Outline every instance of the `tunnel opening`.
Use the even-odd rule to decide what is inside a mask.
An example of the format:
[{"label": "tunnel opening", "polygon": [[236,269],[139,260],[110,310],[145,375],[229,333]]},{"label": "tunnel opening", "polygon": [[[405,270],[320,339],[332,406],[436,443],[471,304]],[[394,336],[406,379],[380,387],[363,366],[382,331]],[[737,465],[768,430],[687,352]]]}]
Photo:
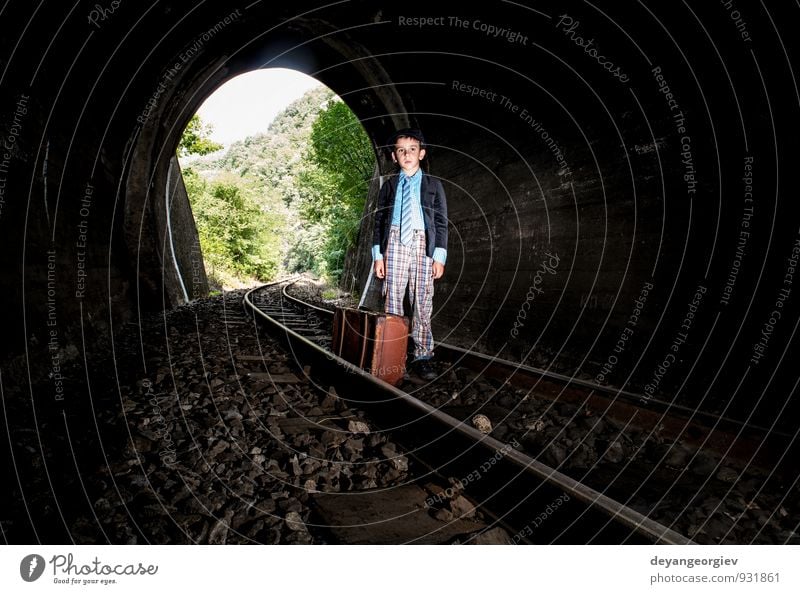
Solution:
[{"label": "tunnel opening", "polygon": [[[126,234],[132,235],[147,222],[157,229],[160,249],[154,251],[139,237],[132,243],[137,251],[131,256],[139,269],[139,302],[161,293],[155,307],[170,307],[209,293],[207,263],[212,266],[212,278],[218,290],[226,280],[235,284],[237,275],[268,281],[280,273],[310,270],[336,285],[342,275],[349,252],[357,240],[371,180],[377,170],[375,145],[349,104],[358,94],[351,91],[340,97],[318,77],[318,92],[299,98],[282,113],[276,129],[243,139],[216,158],[220,171],[212,172],[202,159],[179,160],[175,154],[201,106],[216,93],[225,91],[226,84],[241,84],[246,78],[285,70],[302,74],[296,62],[277,67],[227,69],[224,78],[209,74],[204,84],[193,90],[174,91],[179,100],[156,121],[148,118],[137,138],[139,149],[134,151],[128,170],[125,220]],[[139,265],[155,259],[161,278],[156,280]],[[199,230],[187,192],[187,181],[202,221]],[[335,158],[348,158],[347,169],[336,170]],[[325,119],[314,133],[311,125],[322,115]],[[151,200],[154,207],[148,211],[141,206]],[[228,222],[218,210],[228,208]],[[186,93],[194,98],[190,103],[183,103]],[[151,140],[163,137],[155,146]],[[145,187],[144,203],[140,198]]]},{"label": "tunnel opening", "polygon": [[[203,264],[213,292],[267,282],[292,274],[310,273],[332,287],[339,285],[348,252],[356,247],[369,185],[376,169],[375,148],[355,114],[338,95],[315,79],[294,70],[269,68],[240,74],[218,87],[203,103],[183,133],[173,168],[179,171],[166,192],[189,202],[195,222]],[[186,300],[205,294],[200,264],[192,260],[191,290],[176,257],[172,257]],[[176,250],[170,241],[169,251],[174,254]],[[176,200],[166,200],[172,209]]]}]

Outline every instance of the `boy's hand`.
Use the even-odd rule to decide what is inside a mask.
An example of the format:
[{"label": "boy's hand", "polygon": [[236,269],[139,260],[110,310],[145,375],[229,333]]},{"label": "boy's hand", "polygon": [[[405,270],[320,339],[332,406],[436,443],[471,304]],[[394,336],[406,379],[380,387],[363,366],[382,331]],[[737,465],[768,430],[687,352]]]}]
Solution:
[{"label": "boy's hand", "polygon": [[434,280],[441,278],[443,276],[445,268],[440,262],[434,261],[432,265],[432,275]]},{"label": "boy's hand", "polygon": [[383,279],[385,276],[385,264],[383,259],[374,261],[374,270],[375,276],[379,279]]}]

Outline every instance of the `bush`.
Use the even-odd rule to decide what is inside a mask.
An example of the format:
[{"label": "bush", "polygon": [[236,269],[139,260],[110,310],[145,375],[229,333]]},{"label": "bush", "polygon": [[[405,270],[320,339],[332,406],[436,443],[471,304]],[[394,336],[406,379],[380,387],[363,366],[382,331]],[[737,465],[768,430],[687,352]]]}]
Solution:
[{"label": "bush", "polygon": [[[363,210],[375,160],[373,148],[359,121],[345,104],[324,87],[317,87],[290,105],[271,123],[268,132],[232,144],[224,155],[197,160],[184,169],[184,179],[197,226],[209,276],[227,285],[238,276],[251,276],[267,282],[282,273],[311,271],[333,283],[339,282],[348,250],[356,245]],[[195,116],[187,127],[179,150],[179,154],[204,154],[218,147],[207,138],[209,128]]]},{"label": "bush", "polygon": [[260,206],[255,192],[238,175],[226,174],[208,182],[190,168],[184,171],[184,178],[198,230],[202,249],[207,264],[238,276],[251,276],[262,281],[269,281],[276,277],[280,263],[280,234],[283,223],[281,214],[267,212]]},{"label": "bush", "polygon": [[310,248],[310,257],[314,260],[313,269],[333,283],[338,283],[341,276],[347,251],[356,245],[370,179],[374,168],[375,156],[372,146],[358,119],[343,102],[336,100],[321,109],[311,128],[310,147],[305,157],[306,165],[298,176],[299,195],[298,208],[301,219],[318,230],[315,243]]}]

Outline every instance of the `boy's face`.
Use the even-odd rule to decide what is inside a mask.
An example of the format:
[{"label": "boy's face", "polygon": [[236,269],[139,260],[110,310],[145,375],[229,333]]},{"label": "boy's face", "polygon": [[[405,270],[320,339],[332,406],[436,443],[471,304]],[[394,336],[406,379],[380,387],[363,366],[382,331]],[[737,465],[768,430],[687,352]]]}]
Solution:
[{"label": "boy's face", "polygon": [[399,137],[395,142],[395,146],[392,154],[392,158],[394,162],[399,164],[401,168],[406,175],[413,175],[419,167],[420,161],[424,158],[426,151],[420,147],[419,141],[410,137]]}]

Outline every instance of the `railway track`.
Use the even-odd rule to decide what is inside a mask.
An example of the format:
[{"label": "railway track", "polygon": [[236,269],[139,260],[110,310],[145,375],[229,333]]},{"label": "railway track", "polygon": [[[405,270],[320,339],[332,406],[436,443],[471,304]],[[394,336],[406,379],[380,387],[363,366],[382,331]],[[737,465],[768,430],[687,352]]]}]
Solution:
[{"label": "railway track", "polygon": [[[380,430],[389,432],[424,472],[416,480],[449,479],[452,493],[466,492],[481,510],[486,512],[508,532],[514,542],[552,543],[646,543],[691,544],[691,539],[597,489],[538,460],[516,438],[508,437],[503,441],[477,430],[471,421],[478,412],[491,412],[485,402],[436,402],[437,381],[422,388],[409,382],[399,389],[382,382],[334,355],[329,351],[332,312],[291,296],[287,291],[290,282],[253,290],[243,298],[245,312],[285,340],[295,359],[321,389],[333,386],[339,394],[348,394],[349,405],[365,412]],[[444,367],[442,376],[452,377],[478,366],[478,374],[466,378],[468,384],[492,367],[480,358],[470,359],[468,353],[451,348],[438,364]],[[509,384],[511,380],[494,378],[494,394]],[[433,507],[450,493],[445,492],[426,501]]]},{"label": "railway track", "polygon": [[[537,397],[569,404],[596,412],[604,417],[625,426],[631,425],[639,430],[654,434],[665,440],[680,440],[691,447],[708,449],[746,464],[755,464],[765,468],[772,468],[776,460],[791,458],[780,454],[793,446],[794,436],[769,428],[743,423],[737,420],[681,406],[649,396],[598,384],[577,378],[443,343],[437,343],[437,360],[446,363],[447,369],[464,368],[477,372],[478,376],[492,378],[506,385],[536,392]],[[330,345],[330,324],[334,311],[309,303],[290,294],[289,289],[296,281],[283,283],[282,296],[284,302],[303,310],[311,311],[322,328],[327,328],[327,340],[319,343],[327,349]]]}]

